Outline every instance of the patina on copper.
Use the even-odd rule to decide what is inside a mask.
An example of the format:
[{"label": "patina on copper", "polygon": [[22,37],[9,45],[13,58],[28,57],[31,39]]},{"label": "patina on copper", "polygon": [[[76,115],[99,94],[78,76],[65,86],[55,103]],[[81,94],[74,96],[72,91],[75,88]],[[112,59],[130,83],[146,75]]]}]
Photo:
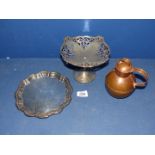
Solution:
[{"label": "patina on copper", "polygon": [[[130,60],[126,58],[122,58],[124,59],[120,59],[116,64],[115,68],[107,74],[105,81],[105,84],[108,91],[113,97],[120,98],[124,98],[128,96],[134,91],[136,87],[145,87],[147,83],[148,79],[148,73],[147,73],[142,69],[133,67],[132,64],[131,60]],[[137,83],[136,80],[136,76],[132,73],[135,72],[136,72],[142,75],[145,81],[143,82]]]}]

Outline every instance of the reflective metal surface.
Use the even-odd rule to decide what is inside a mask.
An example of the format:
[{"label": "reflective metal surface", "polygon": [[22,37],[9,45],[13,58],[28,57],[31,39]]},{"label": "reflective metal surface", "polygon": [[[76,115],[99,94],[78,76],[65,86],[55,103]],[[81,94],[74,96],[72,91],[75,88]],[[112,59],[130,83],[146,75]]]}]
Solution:
[{"label": "reflective metal surface", "polygon": [[[106,75],[105,84],[108,91],[113,97],[118,98],[124,98],[128,96],[134,91],[136,87],[144,87],[147,85],[148,77],[148,73],[146,72],[142,69],[133,67],[131,60],[126,58],[122,58],[124,59],[120,59],[116,64],[115,68]],[[144,82],[136,82],[136,76],[132,73],[136,72],[141,75],[144,79]]]},{"label": "reflective metal surface", "polygon": [[72,88],[68,79],[60,74],[61,73],[53,72],[43,71],[36,74],[34,74],[30,75],[27,79],[23,80],[19,86],[16,93],[16,104],[19,110],[23,111],[26,115],[40,118],[44,118],[54,114],[56,114],[60,112],[69,104],[71,100]]},{"label": "reflective metal surface", "polygon": [[[82,83],[86,83],[90,82],[95,79],[95,73],[89,72],[91,70],[106,63],[109,59],[110,51],[108,46],[105,42],[103,37],[99,36],[94,37],[88,36],[78,36],[76,37],[65,37],[64,42],[61,48],[61,55],[63,60],[68,64],[78,67],[83,70],[76,70],[76,71],[81,73],[75,73],[75,78],[78,82]],[[76,76],[76,75],[80,75],[81,76]],[[90,74],[92,73],[93,75]]]}]

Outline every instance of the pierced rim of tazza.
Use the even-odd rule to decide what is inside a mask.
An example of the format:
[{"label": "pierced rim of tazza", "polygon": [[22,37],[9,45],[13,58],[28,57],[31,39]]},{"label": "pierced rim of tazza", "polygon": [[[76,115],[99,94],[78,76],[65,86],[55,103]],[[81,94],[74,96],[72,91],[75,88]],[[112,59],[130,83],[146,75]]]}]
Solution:
[{"label": "pierced rim of tazza", "polygon": [[[33,117],[42,118],[46,118],[52,115],[58,114],[58,113],[62,112],[63,109],[69,104],[72,99],[71,97],[72,91],[72,87],[68,78],[64,76],[57,72],[41,71],[41,72],[34,74],[32,74],[22,81],[19,86],[17,90],[15,95],[16,97],[16,105],[19,110],[23,112],[24,112],[25,115]],[[61,82],[65,85],[66,89],[66,93],[64,101],[56,108],[52,110],[51,111],[46,113],[42,112],[38,113],[34,113],[31,111],[26,109],[23,100],[23,93],[26,86],[30,84],[32,80],[44,78],[46,77],[59,79],[58,80]]]},{"label": "pierced rim of tazza", "polygon": [[[80,35],[78,36],[66,36],[64,39],[64,41],[62,45],[61,44],[60,52],[61,50],[60,54],[64,62],[71,65],[82,68],[91,69],[89,68],[97,67],[104,64],[108,62],[110,57],[110,49],[108,45],[105,41],[103,36],[98,35],[96,36],[90,36],[86,35],[82,36]],[[93,38],[97,40],[95,41],[102,43],[104,46],[104,55],[103,59],[98,60],[100,61],[86,62],[88,63],[84,62],[82,63],[76,62],[69,57],[68,58],[63,55],[62,49],[64,45],[67,45],[66,41],[67,42],[69,40],[73,40],[81,37],[82,38]],[[99,59],[99,56],[95,56],[98,57]]]}]

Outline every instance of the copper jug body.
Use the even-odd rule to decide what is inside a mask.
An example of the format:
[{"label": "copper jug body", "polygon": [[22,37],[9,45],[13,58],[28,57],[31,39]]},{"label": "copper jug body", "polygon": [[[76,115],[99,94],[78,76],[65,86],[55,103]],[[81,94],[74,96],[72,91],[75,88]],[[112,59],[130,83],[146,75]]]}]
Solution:
[{"label": "copper jug body", "polygon": [[[147,83],[148,78],[148,74],[142,69],[133,67],[131,61],[129,59],[125,58],[121,59],[120,59],[116,64],[115,68],[107,74],[105,81],[105,84],[108,91],[113,97],[118,98],[124,98],[132,94],[136,87],[145,87]],[[137,72],[143,76],[145,80],[145,82],[136,83],[136,78],[133,72]]]}]

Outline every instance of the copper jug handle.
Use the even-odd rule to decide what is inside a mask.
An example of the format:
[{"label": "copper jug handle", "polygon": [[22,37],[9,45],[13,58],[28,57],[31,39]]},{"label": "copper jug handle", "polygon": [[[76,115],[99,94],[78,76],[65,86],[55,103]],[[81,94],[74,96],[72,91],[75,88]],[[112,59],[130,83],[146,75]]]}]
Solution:
[{"label": "copper jug handle", "polygon": [[145,87],[147,83],[148,79],[148,73],[143,70],[144,69],[137,68],[133,68],[133,72],[136,72],[140,74],[144,77],[145,81],[146,82],[137,82],[139,83],[135,82],[134,85],[136,87]]}]

